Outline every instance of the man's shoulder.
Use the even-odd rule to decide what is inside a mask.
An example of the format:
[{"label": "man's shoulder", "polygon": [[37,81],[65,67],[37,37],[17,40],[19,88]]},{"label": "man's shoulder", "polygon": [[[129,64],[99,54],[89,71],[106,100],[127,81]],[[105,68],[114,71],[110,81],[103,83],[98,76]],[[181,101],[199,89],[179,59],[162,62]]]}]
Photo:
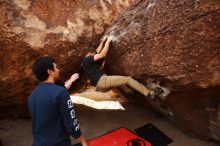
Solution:
[{"label": "man's shoulder", "polygon": [[32,94],[39,92],[46,92],[47,91],[48,92],[53,91],[53,93],[58,94],[62,92],[65,92],[67,89],[64,87],[53,83],[47,84],[49,83],[42,83],[38,85],[32,92]]},{"label": "man's shoulder", "polygon": [[64,92],[68,92],[66,88],[63,86],[55,84],[53,84],[53,86],[54,90],[58,92],[59,93]]}]

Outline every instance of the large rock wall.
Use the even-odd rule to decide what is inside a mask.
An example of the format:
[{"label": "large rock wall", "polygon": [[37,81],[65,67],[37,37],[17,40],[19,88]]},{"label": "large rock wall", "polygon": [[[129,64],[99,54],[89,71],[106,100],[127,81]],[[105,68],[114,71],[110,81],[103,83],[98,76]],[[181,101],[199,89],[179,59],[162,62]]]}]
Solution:
[{"label": "large rock wall", "polygon": [[145,84],[150,80],[160,81],[164,85],[171,89],[170,95],[163,101],[154,101],[141,97],[140,98],[148,105],[172,119],[177,125],[192,135],[196,135],[206,139],[212,139],[220,141],[220,117],[219,113],[220,99],[220,12],[220,1],[216,0],[143,0],[131,7],[116,20],[112,27],[107,30],[106,34],[115,36],[115,40],[108,56],[107,61],[107,72],[111,74],[130,75],[134,77]]},{"label": "large rock wall", "polygon": [[123,10],[136,1],[134,0],[94,0],[90,1],[86,0],[10,0],[0,0],[0,59],[0,117],[7,116],[21,117],[28,114],[26,109],[27,98],[31,91],[37,83],[32,74],[31,67],[35,59],[44,55],[49,55],[55,58],[62,71],[63,79],[67,78],[72,73],[78,71],[80,67],[82,57],[85,52],[85,47],[92,46],[96,46],[104,31],[115,19]]},{"label": "large rock wall", "polygon": [[109,60],[106,62],[109,64],[108,68],[111,73],[119,74],[128,74],[134,76],[140,75],[142,77],[156,76],[165,78],[180,85],[187,85],[191,84],[201,87],[215,86],[220,84],[220,61],[220,30],[219,25],[220,19],[220,2],[215,0],[208,1],[204,0],[198,1],[191,0],[181,1],[166,0],[158,1],[154,0],[150,1],[145,0],[132,7],[122,15],[110,29],[108,29],[108,34],[116,36],[116,43],[114,43],[114,48],[110,51]]}]

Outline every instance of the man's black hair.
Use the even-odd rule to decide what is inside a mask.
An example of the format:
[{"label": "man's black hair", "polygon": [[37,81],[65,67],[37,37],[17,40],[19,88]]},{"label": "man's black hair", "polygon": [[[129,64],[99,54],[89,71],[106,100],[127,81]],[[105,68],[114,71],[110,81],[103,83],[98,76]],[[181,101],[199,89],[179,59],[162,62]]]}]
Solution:
[{"label": "man's black hair", "polygon": [[53,70],[54,72],[54,68],[53,63],[55,63],[55,61],[52,57],[46,56],[42,57],[41,57],[35,61],[32,67],[32,70],[36,77],[39,81],[43,81],[47,80],[49,75],[47,71],[49,69]]}]

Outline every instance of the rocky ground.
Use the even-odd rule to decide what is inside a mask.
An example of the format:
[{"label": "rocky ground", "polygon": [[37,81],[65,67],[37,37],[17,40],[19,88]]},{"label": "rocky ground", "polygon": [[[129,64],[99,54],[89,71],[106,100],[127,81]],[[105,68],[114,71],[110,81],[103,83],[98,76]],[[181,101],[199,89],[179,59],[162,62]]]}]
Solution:
[{"label": "rocky ground", "polygon": [[[119,127],[125,127],[131,130],[146,124],[150,122],[156,126],[174,141],[170,146],[217,146],[218,144],[213,143],[200,140],[193,138],[179,131],[179,128],[175,126],[171,123],[165,119],[161,117],[154,114],[145,107],[141,105],[133,104],[129,104],[125,106],[125,111],[120,110],[114,111],[116,110],[96,110],[91,108],[87,108],[80,106],[76,106],[77,114],[81,124],[81,128],[83,132],[87,139],[91,139],[106,133]],[[32,141],[31,126],[31,119],[21,119],[19,120],[0,120],[0,137],[3,141],[3,146],[30,146]],[[74,139],[72,143],[77,143]]]}]

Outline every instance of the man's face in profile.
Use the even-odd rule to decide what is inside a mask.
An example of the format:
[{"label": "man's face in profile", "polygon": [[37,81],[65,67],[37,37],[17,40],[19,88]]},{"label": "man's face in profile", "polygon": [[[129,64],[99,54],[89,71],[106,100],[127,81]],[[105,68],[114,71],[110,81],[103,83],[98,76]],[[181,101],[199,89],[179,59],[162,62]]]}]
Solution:
[{"label": "man's face in profile", "polygon": [[52,74],[54,78],[55,81],[59,80],[59,77],[60,71],[57,67],[56,63],[53,63],[54,69],[54,70]]}]

